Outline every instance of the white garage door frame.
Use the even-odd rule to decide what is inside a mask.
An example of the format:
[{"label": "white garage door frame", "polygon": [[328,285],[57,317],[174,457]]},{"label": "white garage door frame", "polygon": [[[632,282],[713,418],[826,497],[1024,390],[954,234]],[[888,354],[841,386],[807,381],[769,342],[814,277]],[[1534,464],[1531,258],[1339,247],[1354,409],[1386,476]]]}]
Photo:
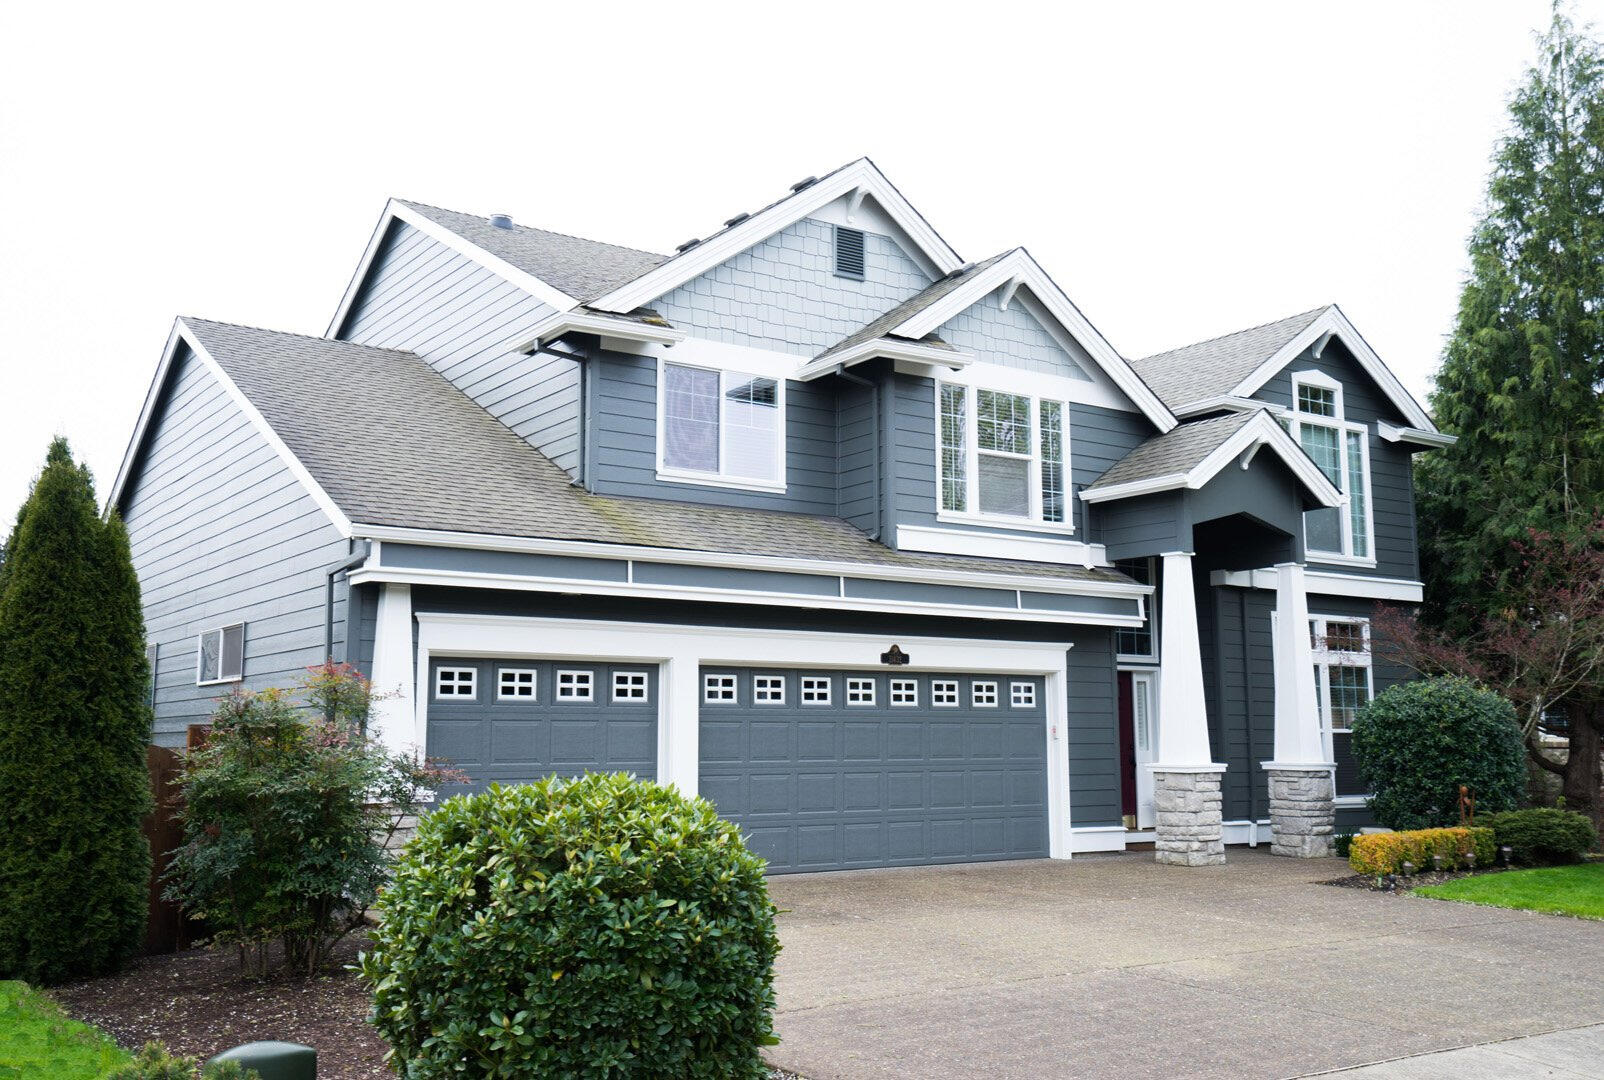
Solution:
[{"label": "white garage door frame", "polygon": [[1069,757],[1065,726],[1068,713],[1067,642],[1020,642],[946,637],[873,635],[692,626],[668,624],[417,612],[417,653],[410,650],[410,624],[404,645],[397,642],[403,623],[393,611],[388,634],[381,609],[373,681],[383,690],[397,685],[409,688],[376,709],[375,724],[384,740],[393,746],[426,749],[427,676],[432,658],[450,656],[654,663],[660,666],[658,702],[658,779],[693,795],[699,790],[700,669],[704,664],[887,671],[879,656],[896,642],[912,660],[896,670],[1043,676],[1047,710],[1043,734],[1048,780],[1049,856],[1060,860],[1071,857]]}]

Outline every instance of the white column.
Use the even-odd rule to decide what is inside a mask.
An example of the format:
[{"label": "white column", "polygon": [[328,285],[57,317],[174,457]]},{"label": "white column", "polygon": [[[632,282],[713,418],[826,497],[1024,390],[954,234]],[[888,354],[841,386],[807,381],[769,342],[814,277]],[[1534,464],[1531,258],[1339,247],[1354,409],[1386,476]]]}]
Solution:
[{"label": "white column", "polygon": [[371,679],[377,694],[384,696],[373,704],[369,719],[369,730],[391,751],[426,751],[419,733],[422,729],[417,709],[410,588],[408,584],[386,583],[381,586],[377,610],[375,643]]},{"label": "white column", "polygon": [[1304,567],[1297,563],[1280,563],[1275,566],[1277,603],[1276,636],[1274,654],[1274,761],[1265,763],[1266,769],[1294,766],[1330,769],[1335,765],[1328,760],[1320,727],[1310,634]]},{"label": "white column", "polygon": [[1204,684],[1191,562],[1193,555],[1187,551],[1162,554],[1162,601],[1160,615],[1160,645],[1161,669],[1157,734],[1154,771],[1182,768],[1201,768],[1224,771],[1225,765],[1212,762],[1205,706]]},{"label": "white column", "polygon": [[679,653],[664,662],[660,670],[657,778],[660,783],[674,785],[686,796],[697,796],[699,781],[699,734],[701,694],[699,657],[692,653]]}]

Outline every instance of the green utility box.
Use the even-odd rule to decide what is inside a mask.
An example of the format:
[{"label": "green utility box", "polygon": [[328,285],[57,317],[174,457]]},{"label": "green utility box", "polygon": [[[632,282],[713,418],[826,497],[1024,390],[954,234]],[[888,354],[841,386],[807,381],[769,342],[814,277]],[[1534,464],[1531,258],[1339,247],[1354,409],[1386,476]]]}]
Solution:
[{"label": "green utility box", "polygon": [[227,1050],[210,1059],[207,1063],[233,1061],[256,1071],[263,1080],[316,1080],[316,1051],[311,1047],[293,1043],[273,1041],[261,1041],[247,1044]]}]

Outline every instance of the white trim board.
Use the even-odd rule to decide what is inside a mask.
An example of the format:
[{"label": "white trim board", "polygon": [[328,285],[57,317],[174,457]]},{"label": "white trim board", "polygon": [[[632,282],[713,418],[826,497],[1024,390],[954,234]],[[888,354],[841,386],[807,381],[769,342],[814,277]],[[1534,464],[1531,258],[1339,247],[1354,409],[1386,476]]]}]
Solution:
[{"label": "white trim board", "polygon": [[344,538],[352,537],[352,523],[224,370],[204,347],[183,318],[175,321],[106,503],[107,512],[119,505],[132,474],[132,467],[147,434],[180,344],[187,346],[205,370],[211,375],[233,404],[246,418],[253,428],[266,442]]},{"label": "white trim board", "polygon": [[[1310,595],[1382,600],[1407,603],[1423,602],[1423,583],[1415,580],[1335,573],[1323,573],[1316,570],[1305,569],[1305,592]],[[1212,586],[1229,586],[1274,591],[1276,585],[1274,568],[1262,568],[1248,571],[1212,571],[1210,581]]]},{"label": "white trim board", "polygon": [[1019,536],[987,530],[964,528],[949,528],[899,524],[896,528],[896,547],[903,550],[981,557],[1003,558],[1051,564],[1074,564],[1089,568],[1111,566],[1103,545],[1046,536]]},{"label": "white trim board", "polygon": [[1378,436],[1384,441],[1396,443],[1402,442],[1432,448],[1443,448],[1451,446],[1458,442],[1457,436],[1410,427],[1401,427],[1385,421],[1378,421],[1376,425]]},{"label": "white trim board", "polygon": [[559,310],[536,325],[529,333],[512,345],[508,351],[529,353],[566,334],[575,332],[598,335],[602,348],[614,351],[629,351],[641,345],[657,345],[671,347],[686,339],[686,332],[665,323],[654,324],[581,310]]}]

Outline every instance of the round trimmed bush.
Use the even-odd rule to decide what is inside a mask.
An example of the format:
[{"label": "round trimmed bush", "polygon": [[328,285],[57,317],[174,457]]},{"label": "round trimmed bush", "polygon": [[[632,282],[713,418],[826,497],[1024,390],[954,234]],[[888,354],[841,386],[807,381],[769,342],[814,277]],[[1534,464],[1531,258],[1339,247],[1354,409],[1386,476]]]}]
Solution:
[{"label": "round trimmed bush", "polygon": [[1497,813],[1517,806],[1525,785],[1525,753],[1512,706],[1500,696],[1465,679],[1456,677],[1419,680],[1396,685],[1379,695],[1360,712],[1353,725],[1352,745],[1363,781],[1373,794],[1369,804],[1379,824],[1399,831],[1458,825],[1460,817],[1458,803],[1460,785],[1468,785],[1474,793],[1478,812]]},{"label": "round trimmed bush", "polygon": [[572,780],[552,779],[450,799],[426,816],[396,864],[394,880],[379,900],[373,951],[361,957],[362,974],[375,993],[371,1020],[390,1045],[397,1070],[407,1079],[482,1076],[762,1078],[761,1046],[772,1045],[773,963],[779,948],[761,860],[747,850],[736,826],[719,818],[709,802],[621,774],[595,774]]},{"label": "round trimmed bush", "polygon": [[1554,808],[1531,808],[1492,815],[1481,823],[1493,828],[1497,845],[1511,847],[1515,860],[1530,865],[1556,865],[1578,862],[1597,842],[1597,834],[1593,823],[1587,815]]}]

